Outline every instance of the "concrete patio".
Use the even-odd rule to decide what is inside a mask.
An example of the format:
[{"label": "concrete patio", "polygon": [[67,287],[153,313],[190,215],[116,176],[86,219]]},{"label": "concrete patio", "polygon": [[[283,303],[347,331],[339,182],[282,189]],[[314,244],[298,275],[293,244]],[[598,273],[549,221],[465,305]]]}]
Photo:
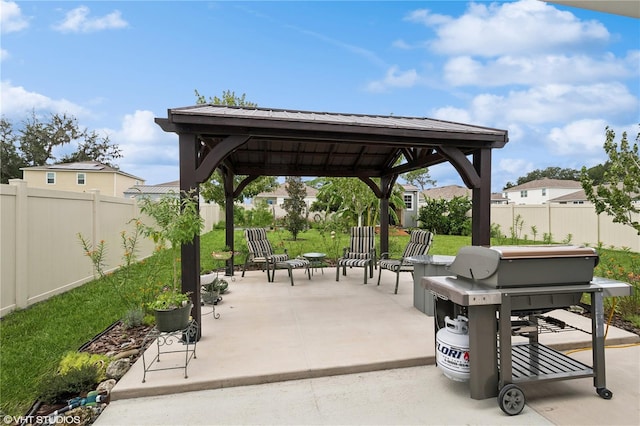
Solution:
[{"label": "concrete patio", "polygon": [[[639,405],[640,369],[638,347],[607,350],[607,386],[616,396],[607,402],[597,396],[591,378],[523,385],[528,405],[520,416],[508,417],[500,410],[495,399],[477,401],[470,399],[466,383],[448,381],[435,366],[433,319],[413,307],[413,282],[410,274],[402,274],[398,295],[393,294],[395,276],[384,270],[381,286],[376,285],[377,276],[366,285],[362,284],[362,269],[354,269],[335,282],[335,268],[326,268],[323,273],[317,269],[309,281],[303,270],[294,270],[295,286],[291,286],[286,271],[277,271],[274,283],[267,283],[266,274],[258,271],[247,272],[244,278],[237,274],[222,302],[215,308],[221,318],[213,319],[210,306],[203,306],[202,337],[197,346],[197,357],[190,362],[186,380],[181,369],[148,372],[144,384],[142,359],[138,360],[112,391],[112,401],[96,424],[160,424],[152,413],[185,401],[222,401],[236,393],[235,404],[242,404],[242,394],[257,396],[265,392],[269,407],[277,411],[277,392],[306,392],[291,387],[304,383],[334,383],[338,393],[359,383],[372,393],[387,380],[400,378],[405,394],[412,385],[439,408],[453,410],[452,415],[468,409],[469,417],[425,417],[433,420],[426,423],[541,424],[620,424],[624,423],[637,424],[640,417]],[[425,423],[417,417],[368,418],[365,413],[373,413],[385,406],[372,401],[369,409],[363,408],[361,399],[353,402],[363,413],[355,420],[346,413],[341,417],[324,416],[321,420],[309,417],[297,417],[284,406],[281,421],[266,412],[264,417],[248,417],[241,407],[235,407],[224,417],[224,408],[215,418],[205,417],[206,405],[192,415],[191,420],[173,420],[182,423],[198,424],[313,423],[329,424],[404,423]],[[581,331],[541,334],[540,339],[543,344],[562,349],[591,347],[591,336]],[[590,330],[590,320],[558,309],[548,314],[583,330]],[[638,342],[639,336],[611,327],[606,338],[607,345]],[[566,421],[553,417],[568,399],[575,409],[564,415],[586,415],[585,421]],[[167,354],[161,359],[164,367],[184,363],[183,354]],[[590,365],[590,350],[575,353],[576,358]],[[318,412],[318,404],[307,399],[308,412]],[[150,403],[148,418],[139,410]],[[149,360],[156,349],[154,345],[146,352]],[[599,411],[600,416],[586,413],[589,409]],[[489,417],[480,417],[483,410],[489,412]],[[122,410],[132,416],[127,421]],[[388,403],[396,400],[389,394]]]}]

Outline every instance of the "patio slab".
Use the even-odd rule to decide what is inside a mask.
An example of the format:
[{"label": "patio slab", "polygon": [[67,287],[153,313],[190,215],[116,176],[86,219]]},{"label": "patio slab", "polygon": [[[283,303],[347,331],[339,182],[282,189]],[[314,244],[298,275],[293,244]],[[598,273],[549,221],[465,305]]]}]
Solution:
[{"label": "patio slab", "polygon": [[[433,319],[413,307],[413,282],[410,274],[402,274],[398,295],[394,293],[394,275],[384,270],[382,284],[363,284],[360,269],[355,269],[337,283],[331,269],[308,280],[303,270],[293,270],[296,286],[291,286],[285,271],[277,275],[274,283],[267,282],[266,274],[258,271],[247,272],[244,278],[235,275],[229,291],[216,307],[220,319],[213,319],[211,306],[202,306],[202,338],[197,344],[197,357],[189,363],[187,380],[183,376],[183,370],[152,371],[146,374],[146,383],[142,383],[143,371],[142,359],[138,360],[113,389],[112,400],[289,380],[434,364],[435,359]],[[590,346],[590,335],[577,331],[541,335],[541,342],[550,346],[566,349]],[[590,330],[589,319],[560,310],[548,314],[584,330]],[[639,336],[611,327],[607,337],[608,344],[622,343]],[[167,354],[162,357],[163,366],[180,365],[184,359],[183,354]],[[154,357],[156,348],[152,345],[146,353],[147,359]]]},{"label": "patio slab", "polygon": [[[273,284],[267,282],[266,274],[258,271],[247,272],[244,277],[236,276],[223,300],[215,309],[221,318],[213,319],[210,306],[202,306],[202,337],[197,346],[197,358],[190,362],[186,380],[181,369],[147,372],[146,383],[142,383],[143,372],[142,359],[138,360],[112,391],[112,402],[99,419],[99,424],[109,424],[109,412],[115,413],[116,407],[125,407],[148,401],[161,410],[164,395],[173,395],[164,402],[172,406],[177,394],[193,391],[213,392],[211,398],[222,398],[227,388],[246,387],[232,392],[263,392],[259,385],[270,384],[276,393],[289,388],[281,382],[306,383],[303,387],[312,386],[322,377],[327,384],[330,376],[344,376],[332,378],[337,384],[345,380],[359,382],[361,377],[378,377],[382,385],[388,376],[405,382],[414,376],[421,392],[454,393],[455,398],[462,398],[470,407],[490,407],[502,416],[495,400],[475,401],[470,399],[466,383],[450,382],[433,365],[435,360],[433,320],[413,307],[413,281],[410,274],[402,274],[398,294],[393,294],[396,275],[384,270],[381,286],[375,284],[377,277],[364,286],[360,269],[355,269],[336,282],[333,268],[323,274],[314,274],[310,281],[302,270],[294,270],[295,286],[291,286],[285,271],[279,271]],[[591,347],[591,336],[581,331],[540,334],[541,343],[563,350]],[[590,320],[562,310],[546,313],[582,330],[590,330]],[[612,327],[607,334],[607,345],[638,342],[640,338],[634,334]],[[596,395],[591,379],[566,380],[579,388],[598,404],[603,404]],[[629,378],[635,382],[611,385],[612,392],[631,390],[631,397],[638,395],[638,372],[634,371]],[[194,424],[255,423],[250,417],[243,421],[248,414],[237,413],[237,423],[223,416],[220,421],[189,421]],[[162,359],[165,366],[179,365],[184,356],[169,354]],[[558,410],[541,396],[543,402],[529,404],[543,414],[545,409]],[[337,417],[327,417],[318,424],[331,424],[331,418],[338,423],[352,423]],[[620,352],[607,349],[607,368],[611,367],[610,355],[619,356]],[[316,412],[319,406],[311,398],[308,402],[311,411]],[[630,407],[632,419],[638,419],[638,406]],[[198,400],[200,393],[189,393],[184,398]],[[567,387],[561,380],[545,386]],[[156,350],[153,345],[146,354],[150,359]],[[438,423],[452,423],[452,419],[442,418]],[[530,418],[525,423],[545,424]],[[472,418],[460,422],[483,423]],[[575,355],[582,358],[588,355],[588,351]],[[606,406],[612,407],[611,401],[603,401]],[[399,422],[405,417],[394,417]],[[356,407],[362,402],[353,401]]]}]

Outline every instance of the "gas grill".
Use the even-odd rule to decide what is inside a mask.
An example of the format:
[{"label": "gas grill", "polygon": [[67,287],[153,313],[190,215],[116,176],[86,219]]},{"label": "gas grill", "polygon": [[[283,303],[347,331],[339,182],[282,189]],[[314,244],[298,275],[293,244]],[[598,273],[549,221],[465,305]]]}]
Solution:
[{"label": "gas grill", "polygon": [[[422,286],[434,295],[436,332],[444,326],[446,317],[453,318],[460,316],[468,318],[469,354],[469,377],[470,395],[474,400],[498,396],[499,407],[506,413],[512,415],[519,414],[525,405],[524,395],[517,383],[532,381],[558,380],[587,377],[593,377],[597,395],[609,400],[613,393],[606,388],[604,353],[604,297],[627,296],[631,294],[631,286],[624,282],[593,277],[593,271],[598,262],[597,252],[593,248],[551,245],[547,246],[499,246],[489,247],[471,246],[461,248],[448,270],[456,276],[422,277]],[[538,342],[538,335],[546,329],[571,329],[567,325],[544,314],[556,309],[566,308],[579,303],[583,294],[591,295],[591,339],[593,355],[593,366],[588,366]],[[512,345],[512,336],[518,336],[522,342]]]}]

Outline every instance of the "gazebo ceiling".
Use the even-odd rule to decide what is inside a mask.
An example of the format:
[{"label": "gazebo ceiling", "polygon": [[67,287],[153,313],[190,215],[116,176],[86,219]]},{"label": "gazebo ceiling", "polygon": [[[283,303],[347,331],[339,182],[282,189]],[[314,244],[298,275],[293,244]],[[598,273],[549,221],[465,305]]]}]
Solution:
[{"label": "gazebo ceiling", "polygon": [[[452,156],[466,156],[481,148],[502,148],[508,141],[507,131],[425,118],[347,114],[261,108],[234,107],[205,104],[168,110],[168,119],[156,118],[156,122],[166,131],[181,134],[188,133],[198,135],[202,145],[199,157],[203,159],[227,139],[234,149],[225,149],[220,164],[237,175],[375,177],[396,175],[411,170],[450,161]],[[407,161],[401,165],[395,165],[403,154]]]}]

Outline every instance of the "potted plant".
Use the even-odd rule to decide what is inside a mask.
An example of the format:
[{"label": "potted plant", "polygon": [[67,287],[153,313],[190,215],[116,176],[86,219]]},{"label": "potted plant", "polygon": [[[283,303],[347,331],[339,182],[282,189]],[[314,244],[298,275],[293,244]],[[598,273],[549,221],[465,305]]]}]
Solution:
[{"label": "potted plant", "polygon": [[[215,304],[221,300],[220,294],[222,294],[228,290],[228,283],[225,279],[219,278],[219,269],[214,270],[216,271],[207,274],[201,275],[201,295],[204,303]],[[214,261],[226,261],[231,258],[232,254],[233,254],[231,250],[227,249],[225,251],[217,252],[212,252],[211,255]]]},{"label": "potted plant", "polygon": [[198,199],[188,192],[181,195],[171,194],[161,197],[158,201],[145,198],[140,203],[141,212],[153,219],[155,225],[144,225],[144,234],[153,239],[157,250],[165,249],[167,241],[170,243],[171,263],[171,284],[165,285],[155,300],[149,304],[149,308],[155,311],[156,325],[159,331],[169,332],[185,329],[188,325],[192,304],[188,293],[182,292],[179,277],[179,255],[182,244],[191,243],[200,232],[203,227],[203,221],[198,210]]}]

